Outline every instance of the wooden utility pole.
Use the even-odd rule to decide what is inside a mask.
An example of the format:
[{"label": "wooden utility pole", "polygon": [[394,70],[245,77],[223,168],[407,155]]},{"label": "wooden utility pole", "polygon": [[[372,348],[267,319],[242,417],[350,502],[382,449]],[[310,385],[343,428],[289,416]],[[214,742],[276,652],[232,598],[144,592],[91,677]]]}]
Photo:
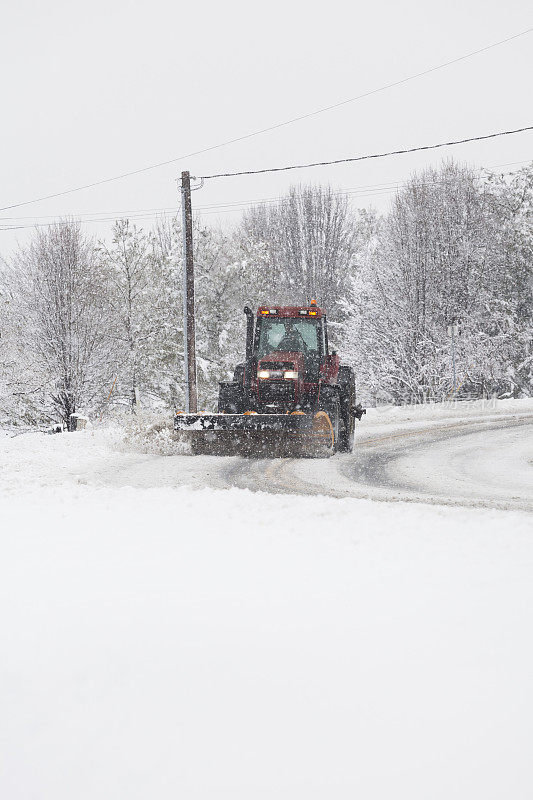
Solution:
[{"label": "wooden utility pole", "polygon": [[195,336],[194,270],[193,253],[192,218],[190,175],[189,171],[183,171],[181,175],[183,259],[183,306],[184,328],[184,361],[185,383],[185,412],[190,413],[197,413],[197,392],[196,369]]}]

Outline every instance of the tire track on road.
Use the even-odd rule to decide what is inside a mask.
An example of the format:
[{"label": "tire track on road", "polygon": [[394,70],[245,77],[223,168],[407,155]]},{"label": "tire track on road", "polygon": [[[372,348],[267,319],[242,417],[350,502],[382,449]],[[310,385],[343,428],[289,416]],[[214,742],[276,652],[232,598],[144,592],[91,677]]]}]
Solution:
[{"label": "tire track on road", "polygon": [[502,509],[533,510],[533,497],[514,496],[506,497],[484,497],[442,493],[429,490],[422,485],[413,486],[393,476],[395,464],[413,451],[413,464],[417,459],[419,454],[434,446],[436,450],[452,440],[458,440],[478,434],[510,430],[519,427],[533,428],[533,414],[463,420],[426,426],[412,430],[394,431],[389,434],[371,435],[359,437],[352,455],[337,455],[328,460],[320,459],[295,459],[289,458],[265,459],[241,458],[237,463],[223,469],[225,483],[254,491],[291,494],[326,495],[339,498],[352,497],[395,502],[409,502]]}]

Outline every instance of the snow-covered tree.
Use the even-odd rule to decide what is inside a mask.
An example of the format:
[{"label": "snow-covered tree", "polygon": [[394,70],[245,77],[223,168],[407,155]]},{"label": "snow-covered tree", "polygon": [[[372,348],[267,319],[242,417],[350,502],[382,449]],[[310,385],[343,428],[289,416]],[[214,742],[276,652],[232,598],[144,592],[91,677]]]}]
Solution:
[{"label": "snow-covered tree", "polygon": [[[196,339],[200,409],[215,409],[219,380],[227,379],[244,356],[245,324],[242,306],[266,303],[304,303],[314,298],[328,309],[331,342],[356,366],[361,399],[384,398],[398,402],[448,397],[454,394],[449,323],[460,325],[456,345],[457,392],[464,395],[522,396],[533,393],[533,166],[510,177],[478,172],[451,162],[414,176],[395,198],[389,213],[380,219],[371,211],[352,211],[345,199],[328,187],[296,188],[276,204],[254,207],[233,231],[216,230],[195,217],[193,235],[196,289]],[[101,407],[117,377],[112,401],[134,408],[139,399],[147,407],[184,408],[183,337],[183,262],[181,220],[160,218],[152,230],[144,232],[125,219],[116,222],[111,241],[95,248],[71,219],[36,232],[30,244],[0,270],[0,417],[36,422],[60,417],[66,421],[74,410]]]},{"label": "snow-covered tree", "polygon": [[[508,177],[489,173],[487,180],[487,189],[493,201],[500,257],[492,276],[492,312],[488,317],[491,326],[489,332],[492,345],[498,348],[501,364],[497,377],[497,392],[514,396],[533,395],[533,164]],[[483,375],[477,374],[477,381],[484,380]],[[498,359],[492,358],[491,367]]]},{"label": "snow-covered tree", "polygon": [[242,239],[255,247],[263,245],[266,257],[266,278],[270,296],[269,302],[306,303],[313,299],[334,312],[346,289],[349,278],[353,274],[360,241],[358,218],[351,211],[346,197],[334,192],[329,186],[294,187],[278,203],[254,207],[244,215],[242,226]]},{"label": "snow-covered tree", "polygon": [[78,410],[94,408],[103,401],[113,370],[113,354],[109,332],[106,296],[107,278],[96,259],[93,244],[82,234],[79,223],[72,220],[64,220],[48,228],[36,231],[30,244],[19,251],[4,278],[9,287],[12,350],[20,366],[17,379],[11,386],[12,393],[29,409],[34,408],[39,417],[60,418],[69,426],[70,415]]},{"label": "snow-covered tree", "polygon": [[159,321],[159,328],[154,356],[149,366],[148,375],[153,394],[159,398],[170,408],[181,410],[184,406],[183,335],[183,260],[181,222],[177,217],[167,218],[161,217],[150,232],[150,253],[154,286],[152,296],[155,307],[155,313]]},{"label": "snow-covered tree", "polygon": [[236,364],[243,361],[245,350],[245,317],[243,310],[246,303],[255,308],[260,302],[269,302],[269,297],[262,294],[262,280],[260,252],[256,260],[253,256],[254,249],[250,247],[243,249],[238,237],[201,227],[196,233],[195,256],[196,283],[197,355],[199,399],[203,406],[215,408],[218,396],[218,381],[231,378]]},{"label": "snow-covered tree", "polygon": [[457,320],[461,331],[455,346],[459,390],[476,394],[525,391],[526,379],[518,390],[517,371],[531,369],[526,338],[531,339],[531,295],[526,291],[531,270],[530,230],[531,218],[524,206],[527,194],[522,193],[517,204],[517,191],[506,183],[486,181],[470,169],[449,162],[439,170],[428,170],[414,177],[396,197],[390,213],[382,222],[378,235],[371,240],[345,302],[347,322],[343,345],[357,367],[361,382],[369,396],[386,396],[397,402],[447,397],[454,393],[448,325]]},{"label": "snow-covered tree", "polygon": [[15,323],[11,312],[12,301],[9,283],[6,279],[5,264],[0,264],[0,421],[8,422],[20,416],[16,405],[16,397],[14,387],[17,365],[16,351],[14,340]]},{"label": "snow-covered tree", "polygon": [[[193,234],[195,281],[195,305],[198,400],[201,408],[216,408],[219,380],[227,379],[232,373],[235,364],[243,360],[245,335],[244,306],[247,302],[255,306],[261,299],[260,283],[262,278],[261,247],[243,246],[239,237],[204,226],[199,219],[195,219]],[[183,409],[184,398],[183,343],[183,273],[181,228],[177,220],[167,221],[161,220],[151,233],[152,255],[156,269],[159,273],[158,294],[164,326],[158,338],[160,387],[169,405]]]},{"label": "snow-covered tree", "polygon": [[117,352],[120,356],[116,371],[118,376],[116,394],[118,398],[123,397],[133,411],[143,395],[154,395],[152,378],[159,365],[159,355],[165,322],[165,311],[161,303],[162,282],[161,273],[152,254],[150,238],[126,219],[115,222],[111,244],[99,243],[99,256],[109,278],[109,303],[112,310],[112,329]]}]

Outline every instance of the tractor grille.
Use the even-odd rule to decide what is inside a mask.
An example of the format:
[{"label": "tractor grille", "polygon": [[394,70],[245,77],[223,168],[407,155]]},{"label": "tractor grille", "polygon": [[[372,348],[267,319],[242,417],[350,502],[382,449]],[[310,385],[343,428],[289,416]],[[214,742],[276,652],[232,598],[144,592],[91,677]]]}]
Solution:
[{"label": "tractor grille", "polygon": [[275,380],[277,381],[261,380],[259,388],[259,399],[261,403],[267,405],[271,404],[282,405],[289,405],[295,402],[295,398],[296,386],[294,381],[290,380]]},{"label": "tractor grille", "polygon": [[261,360],[260,369],[265,370],[279,371],[294,370],[295,368],[294,364],[288,361],[286,362],[275,361],[269,362],[270,361]]}]

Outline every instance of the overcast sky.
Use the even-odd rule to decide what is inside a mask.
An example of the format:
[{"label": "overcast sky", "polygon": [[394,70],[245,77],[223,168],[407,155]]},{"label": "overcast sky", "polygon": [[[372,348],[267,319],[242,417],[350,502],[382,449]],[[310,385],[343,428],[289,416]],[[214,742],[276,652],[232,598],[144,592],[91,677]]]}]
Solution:
[{"label": "overcast sky", "polygon": [[[361,2],[209,2],[97,0],[82,3],[69,0],[1,0],[0,46],[2,97],[0,208],[177,157],[358,95],[510,36],[533,26],[531,3],[524,0]],[[2,225],[31,225],[36,214],[43,223],[57,214],[111,215],[142,210],[171,209],[180,203],[176,180],[183,168],[199,174],[331,159],[465,137],[533,124],[531,101],[533,33],[413,81],[269,133],[139,175],[66,196],[0,213]],[[533,159],[533,132],[439,151],[297,172],[210,181],[193,198],[197,208],[279,196],[296,182],[329,183],[337,188],[372,187],[351,196],[357,205],[374,205],[384,210],[392,195],[380,185],[402,182],[415,170],[439,163],[445,155],[476,166],[494,167]],[[6,255],[30,234],[26,229],[0,232],[0,255]],[[210,208],[203,211],[205,222],[226,224],[237,220],[239,212]],[[108,223],[87,223],[86,229],[99,236],[108,233]]]}]

